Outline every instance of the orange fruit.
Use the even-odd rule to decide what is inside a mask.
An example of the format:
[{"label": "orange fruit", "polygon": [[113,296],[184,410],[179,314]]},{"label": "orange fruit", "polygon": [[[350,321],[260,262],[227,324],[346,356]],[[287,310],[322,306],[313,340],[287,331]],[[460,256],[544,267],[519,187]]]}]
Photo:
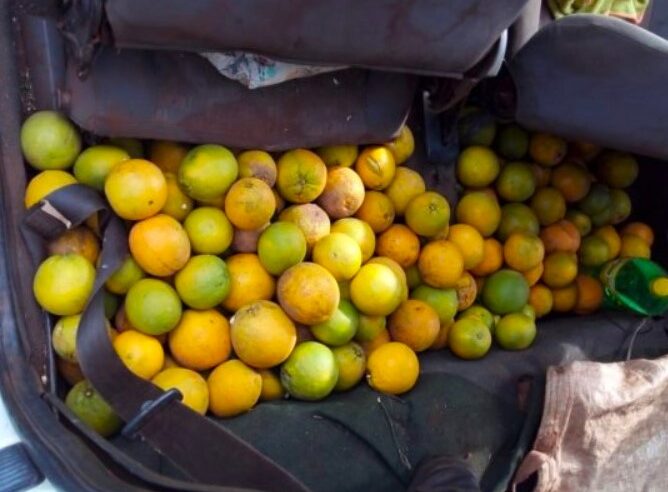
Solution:
[{"label": "orange fruit", "polygon": [[563,287],[552,289],[553,306],[552,310],[555,312],[568,312],[573,310],[577,304],[578,294],[577,284],[574,282]]},{"label": "orange fruit", "polygon": [[529,143],[529,136],[526,131],[516,124],[509,124],[504,126],[499,130],[496,141],[496,147],[500,155],[510,160],[515,160],[522,159],[528,151]]},{"label": "orange fruit", "polygon": [[529,153],[533,160],[539,164],[547,167],[554,166],[560,162],[565,156],[567,152],[567,146],[566,141],[556,136],[545,133],[536,133],[531,136],[529,146]]},{"label": "orange fruit", "polygon": [[283,386],[278,375],[273,370],[266,369],[259,371],[262,379],[262,388],[260,398],[261,401],[269,401],[283,399],[287,394],[287,392]]},{"label": "orange fruit", "polygon": [[279,275],[292,266],[304,260],[307,252],[307,244],[306,239],[300,228],[296,224],[285,221],[279,221],[273,223],[262,232],[259,238],[257,246],[258,254],[260,261],[266,270],[273,275]]},{"label": "orange fruit", "polygon": [[581,244],[580,234],[576,226],[568,220],[561,220],[542,229],[540,233],[540,238],[544,245],[546,253],[551,253],[555,251],[562,251],[572,253],[577,252]]},{"label": "orange fruit", "polygon": [[276,186],[280,193],[287,201],[295,203],[307,203],[315,200],[324,190],[327,178],[327,169],[323,161],[317,154],[305,149],[294,149],[283,154],[280,158],[277,165],[277,181]]},{"label": "orange fruit", "polygon": [[491,236],[497,229],[501,220],[501,209],[496,198],[483,191],[474,191],[462,197],[456,207],[456,214],[457,222],[468,224],[474,227],[485,237]]},{"label": "orange fruit", "polygon": [[422,282],[417,264],[414,264],[409,267],[404,269],[407,281],[407,286],[411,289],[415,288],[421,284]]},{"label": "orange fruit", "polygon": [[591,230],[592,226],[590,217],[584,213],[578,210],[568,210],[566,216],[566,220],[570,221],[577,229],[581,238],[589,234]]},{"label": "orange fruit", "polygon": [[269,153],[261,150],[250,150],[240,153],[237,157],[240,178],[256,178],[262,180],[271,188],[275,185],[277,176],[277,168],[273,158]]},{"label": "orange fruit", "polygon": [[331,273],[337,281],[348,280],[354,276],[362,265],[362,256],[360,248],[357,242],[352,238],[346,234],[334,232],[320,239],[315,245],[312,252],[312,256],[313,262],[323,267]]},{"label": "orange fruit", "polygon": [[148,161],[140,159],[132,159],[120,162],[112,168],[107,176],[104,187],[106,196],[115,213],[124,219],[133,220],[141,220],[157,214],[165,205],[167,198],[167,184],[164,176],[160,168]]},{"label": "orange fruit", "polygon": [[654,242],[654,233],[651,227],[641,222],[631,222],[623,227],[620,234],[625,235],[630,234],[635,235],[641,238],[646,242],[648,246],[652,246]]},{"label": "orange fruit", "polygon": [[77,180],[81,183],[101,191],[104,190],[105,179],[115,164],[130,158],[127,152],[121,148],[108,145],[94,145],[86,149],[77,157],[72,170]]},{"label": "orange fruit", "polygon": [[636,257],[649,259],[651,256],[651,251],[649,245],[640,237],[634,234],[622,234],[621,240],[620,257]]},{"label": "orange fruit", "polygon": [[536,189],[542,188],[548,186],[551,180],[552,168],[544,167],[538,164],[531,164],[531,168],[534,178],[536,185]]},{"label": "orange fruit", "polygon": [[264,268],[257,255],[246,253],[242,253],[228,257],[226,260],[231,282],[230,290],[226,298],[223,300],[222,305],[225,309],[232,312],[236,311],[245,305],[258,300],[268,300],[272,298],[276,289],[276,284],[274,279]]},{"label": "orange fruit", "polygon": [[366,264],[368,265],[373,264],[381,264],[386,266],[390,268],[393,272],[399,281],[401,286],[401,299],[404,300],[408,299],[408,284],[406,274],[404,269],[394,260],[388,257],[382,256],[372,257]]},{"label": "orange fruit", "polygon": [[544,271],[542,281],[549,287],[554,289],[564,287],[574,281],[578,272],[577,258],[575,254],[558,251],[547,255],[544,260]]},{"label": "orange fruit", "polygon": [[84,226],[80,226],[73,229],[68,230],[55,239],[49,242],[47,246],[47,254],[52,255],[79,254],[95,265],[97,261],[100,250],[98,239],[92,231]]},{"label": "orange fruit", "polygon": [[571,142],[571,155],[579,161],[585,163],[589,162],[601,152],[601,147],[597,145],[590,142],[579,141]]},{"label": "orange fruit", "polygon": [[619,255],[621,248],[621,238],[619,234],[616,229],[612,226],[608,225],[600,228],[594,231],[593,235],[599,237],[605,241],[608,246],[609,256],[608,260],[614,259]]},{"label": "orange fruit", "polygon": [[247,366],[240,360],[230,360],[221,364],[210,373],[207,382],[209,390],[209,407],[212,413],[218,417],[232,417],[247,412],[256,404],[260,397],[262,390],[262,378],[259,372]]},{"label": "orange fruit", "polygon": [[257,253],[259,238],[262,233],[269,225],[268,223],[256,230],[250,230],[234,229],[234,233],[231,250],[237,253]]},{"label": "orange fruit", "polygon": [[577,314],[589,314],[599,309],[603,300],[603,289],[601,283],[598,279],[585,275],[578,275],[575,282],[577,287],[577,301],[574,310]]},{"label": "orange fruit", "polygon": [[367,362],[367,380],[370,386],[377,391],[397,395],[407,392],[415,386],[419,375],[419,361],[414,351],[405,344],[398,342],[391,342],[382,345],[369,354]]},{"label": "orange fruit", "polygon": [[155,376],[162,368],[164,363],[164,351],[160,342],[153,337],[134,330],[130,330],[120,333],[113,342],[113,346],[117,354],[122,361],[131,372],[140,378],[149,380]]},{"label": "orange fruit", "polygon": [[152,378],[151,382],[165,391],[173,388],[178,389],[182,396],[181,402],[185,405],[201,415],[205,415],[207,411],[209,403],[209,392],[206,380],[198,373],[189,369],[178,367],[164,369]]},{"label": "orange fruit", "polygon": [[66,395],[65,404],[78,418],[100,435],[104,437],[108,437],[116,433],[123,426],[123,422],[114,412],[110,406],[97,392],[93,387],[88,380],[83,379],[75,384]]},{"label": "orange fruit", "polygon": [[129,239],[130,250],[135,260],[143,270],[152,275],[163,277],[170,276],[183,267],[190,257],[190,243],[187,233],[178,221],[166,214],[160,214],[136,223],[130,230]]},{"label": "orange fruit", "polygon": [[184,267],[174,276],[174,285],[180,297],[185,304],[194,309],[210,309],[220,304],[230,292],[230,276],[225,262],[219,257],[212,255],[197,255],[190,258]]},{"label": "orange fruit", "polygon": [[605,151],[596,159],[596,174],[598,179],[602,182],[613,188],[626,188],[633,184],[637,178],[639,171],[638,161],[631,154],[614,151]]},{"label": "orange fruit", "polygon": [[433,287],[440,288],[447,288],[456,286],[464,271],[464,258],[458,247],[452,242],[445,240],[436,240],[429,243],[423,247],[418,260],[418,267],[422,278],[425,283]]},{"label": "orange fruit", "polygon": [[459,300],[455,289],[439,289],[424,285],[420,285],[411,292],[411,298],[423,301],[432,307],[438,315],[441,326],[449,324],[454,318],[458,310]]},{"label": "orange fruit", "polygon": [[564,197],[557,189],[549,187],[538,189],[531,199],[531,207],[536,215],[541,225],[546,226],[554,223],[564,218],[566,211],[566,203]]},{"label": "orange fruit", "polygon": [[611,259],[611,252],[607,242],[602,237],[594,235],[590,235],[583,239],[579,253],[580,261],[584,266],[593,267],[599,266]]},{"label": "orange fruit", "polygon": [[23,123],[20,133],[20,142],[23,155],[28,163],[33,167],[40,170],[53,169],[65,169],[71,166],[81,149],[81,139],[75,126],[63,115],[54,111],[37,111],[30,115]]},{"label": "orange fruit", "polygon": [[61,170],[47,170],[39,173],[31,179],[27,186],[24,198],[24,204],[27,209],[39,202],[52,192],[69,185],[78,183],[75,177],[69,173]]},{"label": "orange fruit", "polygon": [[[279,220],[294,223],[300,228],[307,242],[307,250],[310,251],[317,241],[330,233],[331,226],[329,217],[324,210],[315,204],[307,203],[309,204],[295,205],[286,208],[279,216]],[[349,219],[340,219],[344,221]]]},{"label": "orange fruit", "polygon": [[392,200],[386,194],[376,191],[369,191],[364,194],[364,199],[360,207],[355,214],[355,217],[367,223],[375,233],[381,233],[391,226],[394,221],[395,215],[395,210]]},{"label": "orange fruit", "polygon": [[345,391],[352,388],[360,382],[364,375],[366,368],[366,356],[362,347],[353,341],[346,344],[332,349],[332,351],[337,363],[339,376],[335,387],[335,391]]},{"label": "orange fruit", "polygon": [[475,302],[478,291],[476,282],[474,278],[470,273],[464,272],[457,284],[456,289],[458,301],[458,310],[464,310],[471,306]]},{"label": "orange fruit", "polygon": [[356,161],[358,154],[358,149],[356,145],[333,145],[331,146],[323,146],[316,149],[316,152],[327,166],[334,166],[351,167]]},{"label": "orange fruit", "polygon": [[355,334],[354,339],[359,342],[368,342],[376,338],[382,331],[386,329],[386,317],[382,316],[370,316],[362,314],[359,314],[359,319],[357,332]]},{"label": "orange fruit", "polygon": [[40,264],[35,274],[33,282],[33,292],[37,301],[41,307],[49,313],[62,316],[78,314],[82,312],[92,291],[95,277],[95,270],[90,262],[82,256],[75,254],[67,254],[65,255],[54,255],[47,258]]},{"label": "orange fruit", "polygon": [[214,207],[198,207],[188,214],[183,224],[193,249],[194,253],[205,254],[223,254],[232,243],[234,233],[232,225],[223,211]]},{"label": "orange fruit", "polygon": [[397,165],[403,164],[405,162],[410,158],[414,151],[415,144],[413,134],[409,127],[404,124],[401,128],[397,137],[385,144],[385,145],[392,153]]},{"label": "orange fruit", "polygon": [[594,217],[600,214],[609,213],[612,203],[612,199],[610,193],[610,189],[605,185],[598,183],[594,183],[591,187],[589,193],[578,204],[579,209],[592,218],[592,223]]},{"label": "orange fruit", "polygon": [[312,333],[316,340],[321,342],[331,347],[344,345],[352,340],[359,326],[359,313],[352,303],[346,300],[341,299],[338,307],[333,316],[323,322],[310,327]]},{"label": "orange fruit", "polygon": [[362,180],[366,188],[373,190],[381,190],[389,186],[394,177],[396,169],[396,163],[392,152],[386,146],[372,146],[364,149],[357,158],[355,165],[355,170]]},{"label": "orange fruit", "polygon": [[384,191],[385,195],[393,202],[395,215],[403,216],[410,201],[415,197],[426,191],[426,186],[423,178],[419,173],[406,167],[397,167],[395,175],[389,186]]},{"label": "orange fruit", "polygon": [[363,182],[356,172],[349,168],[345,167],[334,166],[328,168],[326,185],[322,193],[317,199],[317,203],[326,211],[330,218],[335,219],[352,216],[361,206],[365,198],[365,191]]},{"label": "orange fruit", "polygon": [[111,293],[121,295],[126,294],[131,287],[138,281],[144,278],[145,274],[131,256],[127,256],[123,263],[108,279],[105,284],[105,288]]},{"label": "orange fruit", "polygon": [[421,352],[429,348],[434,342],[440,331],[440,323],[438,315],[434,309],[428,304],[422,301],[414,299],[410,299],[400,304],[398,308],[388,317],[388,325],[391,337],[393,341],[404,343],[416,352]]},{"label": "orange fruit", "polygon": [[489,330],[483,321],[474,317],[467,317],[456,321],[451,327],[448,336],[448,345],[453,354],[463,359],[472,360],[481,358],[485,356],[491,347],[492,342],[492,338]]},{"label": "orange fruit", "polygon": [[213,144],[206,144],[194,147],[185,155],[178,170],[178,180],[184,192],[193,199],[200,201],[206,201],[216,199],[223,196],[238,177],[238,164],[233,154],[225,147]]},{"label": "orange fruit", "polygon": [[324,398],[333,391],[337,383],[339,375],[338,363],[332,351],[328,347],[318,342],[308,341],[299,344],[281,368],[281,381],[291,396],[298,399],[312,401]]},{"label": "orange fruit", "polygon": [[177,176],[171,173],[165,173],[165,177],[167,185],[167,198],[165,203],[161,210],[162,213],[169,215],[179,221],[183,221],[193,208],[193,202],[191,198],[183,192],[179,186]]},{"label": "orange fruit", "polygon": [[420,250],[420,241],[416,234],[403,224],[395,224],[377,237],[376,244],[376,253],[381,256],[385,256],[395,260],[401,267],[406,268],[416,263],[418,259]]},{"label": "orange fruit", "polygon": [[277,304],[270,301],[261,300],[246,305],[239,309],[231,319],[231,341],[236,355],[244,362],[250,366],[261,369],[273,367],[280,364],[287,359],[295,346],[297,337],[294,323]]},{"label": "orange fruit", "polygon": [[535,235],[539,235],[540,225],[536,216],[532,209],[526,205],[521,203],[510,203],[503,206],[501,210],[501,218],[498,226],[497,235],[501,241],[505,241],[513,232],[522,232]]},{"label": "orange fruit", "polygon": [[179,322],[182,312],[181,300],[172,286],[161,280],[150,278],[138,280],[129,290],[125,298],[124,308],[127,318],[133,328],[150,335],[160,335],[173,329]]},{"label": "orange fruit", "polygon": [[585,167],[573,163],[567,162],[557,166],[552,170],[550,184],[562,194],[567,202],[571,203],[576,202],[584,198],[589,191],[591,184],[591,178]]},{"label": "orange fruit", "polygon": [[514,202],[521,202],[526,200],[532,196],[536,188],[536,181],[530,165],[523,162],[512,162],[505,165],[501,171],[496,182],[496,189],[500,197],[507,201]]},{"label": "orange fruit", "polygon": [[[64,316],[58,319],[53,329],[51,339],[54,352],[61,358],[74,363],[78,362],[76,347],[76,342],[81,316],[80,314],[69,316]],[[112,341],[119,334],[113,330],[107,320],[104,320]]]},{"label": "orange fruit", "polygon": [[632,209],[631,199],[630,198],[626,191],[619,189],[613,189],[610,191],[611,207],[608,212],[609,216],[608,221],[612,224],[618,224],[625,221],[630,216]]},{"label": "orange fruit", "polygon": [[373,256],[375,250],[376,240],[374,233],[369,225],[361,220],[349,217],[337,220],[331,227],[331,233],[341,233],[346,234],[354,239],[358,244],[362,253],[362,259],[363,263]]},{"label": "orange fruit", "polygon": [[85,376],[84,376],[78,363],[73,362],[60,358],[56,359],[56,366],[58,370],[58,374],[70,385],[73,386],[81,381],[85,380]]},{"label": "orange fruit", "polygon": [[542,284],[537,284],[530,287],[529,303],[533,308],[537,318],[543,317],[552,311],[553,303],[553,297],[552,292],[549,288]]},{"label": "orange fruit", "polygon": [[464,259],[464,268],[469,270],[474,268],[484,260],[485,248],[484,240],[480,233],[473,227],[467,224],[455,224],[450,227],[447,239],[458,247]]},{"label": "orange fruit", "polygon": [[516,271],[507,269],[503,269],[496,272],[487,278],[483,285],[481,295],[483,303],[492,313],[501,315],[519,311],[527,302],[529,293],[529,286],[522,274]]},{"label": "orange fruit", "polygon": [[524,272],[523,273],[523,277],[524,276],[529,286],[535,285],[541,278],[543,274],[544,270],[544,266],[542,262],[533,268]]},{"label": "orange fruit", "polygon": [[493,273],[502,267],[504,258],[503,255],[503,246],[499,241],[493,238],[486,238],[483,243],[483,250],[482,261],[469,270],[476,276],[481,277],[485,277]]},{"label": "orange fruit", "polygon": [[324,322],[332,316],[339,305],[340,295],[337,282],[333,275],[323,267],[315,263],[305,262],[296,265],[285,271],[279,279],[277,287],[277,297],[281,306],[294,321],[307,325],[312,325]]},{"label": "orange fruit", "polygon": [[360,345],[363,349],[367,357],[374,351],[381,346],[391,342],[392,341],[389,332],[386,328],[383,328],[375,337],[369,340],[365,341],[360,341]]},{"label": "orange fruit", "polygon": [[504,257],[507,265],[520,272],[526,272],[536,267],[542,263],[545,253],[543,242],[536,236],[520,232],[515,232],[510,235],[504,244]]},{"label": "orange fruit", "polygon": [[201,310],[185,310],[178,324],[168,335],[168,341],[171,354],[180,365],[187,368],[200,371],[209,369],[221,363],[229,358],[231,350],[230,337],[230,326],[227,319],[215,309]]},{"label": "orange fruit", "polygon": [[150,142],[149,149],[149,155],[148,160],[152,162],[166,173],[172,173],[176,174],[181,163],[188,152],[188,148],[180,143],[170,141],[158,140]]},{"label": "orange fruit", "polygon": [[495,341],[504,349],[509,350],[523,350],[529,347],[533,342],[537,334],[535,320],[531,317],[521,313],[511,313],[502,317],[496,324],[494,334]]},{"label": "orange fruit", "polygon": [[476,318],[482,321],[492,334],[494,329],[495,323],[495,316],[487,309],[481,305],[472,305],[472,306],[461,312],[458,319],[471,318]]},{"label": "orange fruit", "polygon": [[364,314],[372,316],[386,316],[396,309],[402,300],[403,287],[400,280],[392,269],[386,265],[374,263],[363,265],[351,282],[350,287],[351,299],[355,306]]},{"label": "orange fruit", "polygon": [[473,106],[467,106],[460,111],[457,121],[457,126],[459,142],[464,148],[473,145],[491,146],[494,140],[496,133],[496,123],[494,117],[483,109]]},{"label": "orange fruit", "polygon": [[255,178],[241,178],[230,187],[225,198],[225,214],[233,225],[239,229],[248,230],[255,230],[267,224],[274,214],[275,208],[275,203],[273,193],[268,185],[262,180]]},{"label": "orange fruit", "polygon": [[405,212],[405,220],[407,225],[417,234],[427,237],[432,237],[436,235],[448,226],[450,218],[450,207],[446,198],[437,192],[427,191],[413,198],[409,203]]},{"label": "orange fruit", "polygon": [[446,324],[441,324],[439,329],[439,333],[434,342],[429,349],[432,350],[440,350],[446,348],[448,345],[448,340],[449,332],[451,328],[454,323],[454,319],[452,321]]},{"label": "orange fruit", "polygon": [[480,188],[488,186],[493,183],[499,174],[500,168],[499,159],[493,151],[486,147],[474,145],[466,148],[459,154],[456,171],[459,182],[464,186],[474,188]]}]

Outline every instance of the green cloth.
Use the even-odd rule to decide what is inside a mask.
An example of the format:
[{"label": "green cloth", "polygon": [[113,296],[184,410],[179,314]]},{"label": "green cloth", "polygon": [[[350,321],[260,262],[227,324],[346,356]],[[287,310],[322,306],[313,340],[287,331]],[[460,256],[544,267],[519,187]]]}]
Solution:
[{"label": "green cloth", "polygon": [[635,23],[640,23],[648,7],[650,0],[548,0],[548,4],[553,15],[557,18],[573,14],[593,14],[608,15],[622,18]]}]

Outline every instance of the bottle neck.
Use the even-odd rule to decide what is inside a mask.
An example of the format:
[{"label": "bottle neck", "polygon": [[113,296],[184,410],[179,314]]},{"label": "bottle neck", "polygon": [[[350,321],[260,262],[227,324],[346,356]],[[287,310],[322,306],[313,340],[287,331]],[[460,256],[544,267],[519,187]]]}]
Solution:
[{"label": "bottle neck", "polygon": [[654,296],[661,297],[668,297],[668,277],[660,277],[653,280],[650,285],[650,291]]}]

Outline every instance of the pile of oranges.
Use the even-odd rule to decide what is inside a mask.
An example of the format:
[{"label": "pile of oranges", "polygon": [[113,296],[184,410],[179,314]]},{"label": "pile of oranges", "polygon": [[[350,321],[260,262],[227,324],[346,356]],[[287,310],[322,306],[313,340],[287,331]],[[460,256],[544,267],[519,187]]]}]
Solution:
[{"label": "pile of oranges", "polygon": [[[448,198],[428,188],[421,175],[406,165],[414,150],[414,137],[406,125],[394,141],[360,148],[354,145],[291,150],[276,156],[261,150],[237,151],[213,144],[191,146],[156,140],[146,146],[133,139],[113,139],[82,150],[76,127],[55,112],[38,112],[27,119],[21,132],[25,159],[38,172],[28,183],[24,203],[28,208],[63,186],[78,182],[101,191],[116,214],[127,221],[130,255],[105,284],[108,331],[118,356],[132,372],[164,389],[179,388],[185,404],[198,413],[229,417],[245,412],[261,401],[290,397],[313,401],[354,387],[364,378],[375,390],[396,395],[410,390],[419,378],[419,351],[449,349],[460,358],[475,359],[486,355],[494,340],[504,349],[517,350],[530,346],[536,335],[535,319],[552,311],[590,313],[600,306],[603,294],[594,270],[619,255],[649,257],[653,231],[644,224],[630,223],[619,233],[615,227],[630,215],[630,200],[623,190],[634,181],[639,168],[633,156],[566,142],[549,134],[529,134],[514,124],[466,136],[456,169],[462,192],[453,213]],[[59,317],[52,335],[60,372],[73,386],[66,403],[104,436],[116,430],[113,413],[80,373],[77,363],[76,334],[81,313],[92,290],[100,244],[96,217],[91,216],[85,225],[68,231],[49,245],[49,256],[39,267],[34,280],[35,298],[46,311]],[[82,408],[97,408],[94,419]]]}]

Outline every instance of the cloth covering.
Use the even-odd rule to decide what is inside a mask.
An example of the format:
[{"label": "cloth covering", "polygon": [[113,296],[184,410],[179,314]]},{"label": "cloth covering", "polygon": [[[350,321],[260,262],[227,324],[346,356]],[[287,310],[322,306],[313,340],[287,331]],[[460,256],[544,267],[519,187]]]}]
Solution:
[{"label": "cloth covering", "polygon": [[598,491],[615,492],[668,490],[668,386],[668,355],[655,360],[640,359],[617,363],[575,362],[563,367],[552,367],[548,370],[543,417],[533,448],[520,465],[514,483],[521,483],[533,473],[538,472],[536,492]]},{"label": "cloth covering", "polygon": [[625,19],[637,24],[641,23],[651,0],[548,0],[548,4],[551,11],[555,18],[559,18],[573,14],[595,14],[608,15]]}]

